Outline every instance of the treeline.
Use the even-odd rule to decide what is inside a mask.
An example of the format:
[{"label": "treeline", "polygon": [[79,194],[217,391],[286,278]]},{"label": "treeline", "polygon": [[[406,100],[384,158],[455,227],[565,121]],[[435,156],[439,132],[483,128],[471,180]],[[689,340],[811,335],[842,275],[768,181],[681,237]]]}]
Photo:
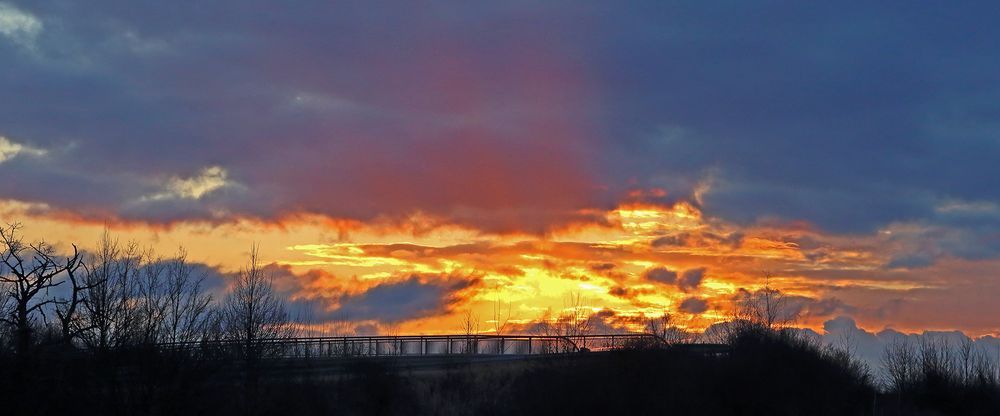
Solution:
[{"label": "treeline", "polygon": [[216,300],[207,286],[205,270],[187,261],[187,253],[181,248],[174,256],[162,257],[132,241],[123,243],[106,232],[93,251],[81,252],[74,244],[70,255],[61,255],[45,241],[27,242],[22,238],[20,225],[14,224],[0,229],[0,355],[10,355],[22,361],[35,354],[60,351],[84,351],[97,354],[104,354],[157,345],[226,340],[237,347],[243,358],[252,359],[266,352],[263,340],[293,336],[294,329],[280,296],[275,292],[270,275],[264,274],[254,246],[246,265],[232,280],[226,295]]},{"label": "treeline", "polygon": [[883,389],[885,393],[885,406],[898,414],[917,414],[929,409],[942,414],[1000,414],[1000,367],[996,351],[985,351],[977,348],[973,341],[967,338],[956,341],[941,337],[925,338],[915,341],[900,338],[887,345],[883,353],[882,363],[884,374]]}]

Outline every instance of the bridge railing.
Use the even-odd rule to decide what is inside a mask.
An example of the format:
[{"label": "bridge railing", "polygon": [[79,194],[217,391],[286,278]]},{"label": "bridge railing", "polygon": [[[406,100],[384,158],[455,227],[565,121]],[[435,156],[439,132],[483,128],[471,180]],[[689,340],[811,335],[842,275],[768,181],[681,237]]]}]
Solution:
[{"label": "bridge railing", "polygon": [[605,334],[599,335],[556,336],[548,335],[431,335],[314,337],[255,340],[253,343],[242,340],[218,340],[159,344],[163,350],[222,356],[243,356],[250,350],[262,357],[277,358],[391,357],[396,356],[454,355],[533,355],[569,353],[583,351],[604,351],[635,348],[646,348],[662,345],[662,340],[650,334]]}]

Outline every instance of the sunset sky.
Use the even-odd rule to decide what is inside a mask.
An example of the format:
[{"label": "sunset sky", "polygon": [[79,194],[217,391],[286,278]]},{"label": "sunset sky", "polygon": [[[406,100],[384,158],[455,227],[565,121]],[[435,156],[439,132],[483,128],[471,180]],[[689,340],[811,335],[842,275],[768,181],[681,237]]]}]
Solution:
[{"label": "sunset sky", "polygon": [[577,299],[601,318],[602,330],[641,329],[641,317],[670,312],[680,326],[697,330],[728,318],[735,295],[762,287],[765,270],[801,313],[800,325],[820,330],[837,317],[848,317],[869,331],[961,330],[971,335],[1000,334],[1000,25],[1000,7],[990,3],[836,2],[440,2],[268,2],[0,1],[0,223],[22,222],[27,239],[92,249],[105,230],[169,256],[183,246],[223,294],[228,276],[242,267],[254,242],[295,315],[320,328],[343,322],[357,332],[456,333],[467,310],[479,315],[487,332],[496,299],[509,303],[517,326],[557,317]]}]

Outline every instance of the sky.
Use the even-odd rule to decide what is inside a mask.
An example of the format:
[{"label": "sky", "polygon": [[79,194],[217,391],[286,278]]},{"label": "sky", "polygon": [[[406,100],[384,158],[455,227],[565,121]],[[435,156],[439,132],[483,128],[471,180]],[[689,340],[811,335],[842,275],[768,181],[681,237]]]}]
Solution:
[{"label": "sky", "polygon": [[600,317],[602,330],[637,329],[643,318],[669,312],[681,327],[699,330],[730,317],[735,298],[768,284],[786,294],[801,318],[797,324],[820,332],[845,327],[861,331],[960,331],[977,336],[1000,333],[1000,48],[1000,6],[987,2],[590,2],[294,2],[0,1],[0,221],[22,223],[25,236],[68,250],[72,243],[92,248],[105,230],[168,255],[182,247],[220,283],[243,266],[254,243],[288,304],[318,328],[349,326],[353,332],[455,333],[470,310],[489,332],[496,302],[509,306],[512,323],[526,327],[581,306]]}]

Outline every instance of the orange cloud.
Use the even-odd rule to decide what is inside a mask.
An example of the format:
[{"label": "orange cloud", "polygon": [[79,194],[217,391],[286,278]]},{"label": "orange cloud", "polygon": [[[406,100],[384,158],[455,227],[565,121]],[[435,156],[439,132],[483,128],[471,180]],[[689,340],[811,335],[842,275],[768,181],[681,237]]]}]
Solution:
[{"label": "orange cloud", "polygon": [[[181,224],[171,229],[110,226],[113,231],[141,241],[150,241],[165,252],[185,244],[193,259],[231,271],[238,268],[251,242],[260,242],[265,258],[276,261],[272,272],[283,277],[281,287],[292,303],[314,302],[315,314],[331,322],[350,318],[337,314],[351,312],[360,320],[351,325],[401,325],[401,331],[454,332],[465,309],[487,318],[498,299],[509,303],[517,321],[524,325],[558,315],[571,295],[585,300],[588,310],[633,319],[667,312],[686,317],[685,328],[700,329],[729,318],[735,296],[760,290],[765,269],[775,275],[770,284],[794,300],[804,326],[818,328],[838,314],[851,314],[861,325],[915,328],[922,322],[939,327],[963,327],[981,333],[991,332],[989,323],[967,308],[932,316],[923,306],[945,307],[948,293],[960,293],[967,299],[977,299],[974,280],[941,277],[983,272],[979,261],[946,262],[924,272],[885,268],[893,254],[885,251],[877,235],[863,238],[824,234],[808,227],[759,225],[740,227],[704,217],[695,206],[682,202],[666,206],[631,202],[601,213],[603,220],[544,234],[486,234],[451,224],[420,229],[377,222],[329,222],[321,217],[295,216],[279,226],[251,221],[230,225]],[[96,234],[104,226],[81,223],[69,232],[62,217],[31,217],[31,211],[7,205],[7,212],[24,214],[30,228],[51,240],[80,242],[81,232]],[[375,306],[389,299],[407,300],[405,292],[413,292],[409,308],[391,308],[380,316]]]}]

